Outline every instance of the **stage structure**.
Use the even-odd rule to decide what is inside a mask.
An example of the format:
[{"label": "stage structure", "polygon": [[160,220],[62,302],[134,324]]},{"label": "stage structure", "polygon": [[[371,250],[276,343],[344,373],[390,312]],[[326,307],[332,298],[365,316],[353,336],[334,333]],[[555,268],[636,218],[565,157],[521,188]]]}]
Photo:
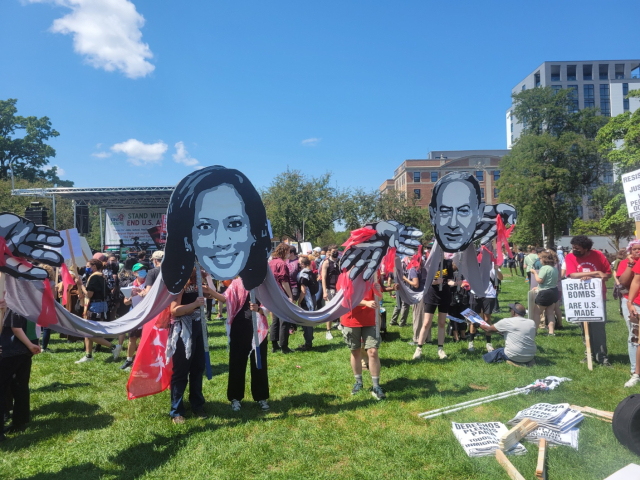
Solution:
[{"label": "stage structure", "polygon": [[[56,224],[56,199],[62,198],[71,200],[74,211],[74,226],[81,232],[88,232],[88,207],[99,207],[101,242],[102,250],[106,247],[116,248],[121,245],[105,243],[105,237],[107,217],[102,210],[119,211],[121,216],[123,210],[138,211],[148,209],[151,213],[139,222],[152,222],[157,223],[156,215],[158,211],[166,212],[174,186],[153,186],[151,187],[105,187],[87,188],[65,187],[25,189],[12,189],[12,195],[39,198],[51,198],[53,205],[53,219],[51,223]],[[131,238],[123,239],[122,245],[127,246],[133,244]],[[138,239],[134,242],[138,245]]]}]

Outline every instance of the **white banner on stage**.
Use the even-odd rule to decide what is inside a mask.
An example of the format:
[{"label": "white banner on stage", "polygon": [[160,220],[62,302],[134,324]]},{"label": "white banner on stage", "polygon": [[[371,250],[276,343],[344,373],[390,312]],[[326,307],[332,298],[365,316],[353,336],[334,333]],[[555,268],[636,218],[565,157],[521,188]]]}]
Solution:
[{"label": "white banner on stage", "polygon": [[566,279],[562,281],[562,290],[565,309],[565,314],[568,321],[573,323],[584,322],[604,322],[605,318],[602,285],[602,280],[598,278],[589,280],[571,279]]},{"label": "white banner on stage", "polygon": [[628,210],[629,217],[636,218],[640,218],[640,170],[636,170],[636,171],[621,175],[622,183]]},{"label": "white banner on stage", "polygon": [[121,239],[128,244],[133,242],[133,237],[138,237],[140,243],[147,242],[153,245],[153,240],[148,230],[155,227],[162,227],[162,218],[166,213],[166,208],[147,208],[142,207],[135,209],[106,209],[106,220],[105,243],[108,245],[117,245]]}]

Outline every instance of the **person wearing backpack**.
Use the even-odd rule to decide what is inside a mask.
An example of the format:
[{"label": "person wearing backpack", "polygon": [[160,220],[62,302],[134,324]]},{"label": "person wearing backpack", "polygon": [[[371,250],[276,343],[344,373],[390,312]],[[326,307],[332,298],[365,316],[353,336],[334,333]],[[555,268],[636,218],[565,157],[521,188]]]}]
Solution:
[{"label": "person wearing backpack", "polygon": [[[317,275],[311,269],[311,262],[307,256],[300,256],[299,261],[301,270],[298,274],[297,282],[300,292],[298,302],[300,307],[307,311],[316,311],[316,295],[319,289]],[[305,343],[296,348],[297,351],[311,351],[313,344],[313,326],[303,326],[302,328]]]}]

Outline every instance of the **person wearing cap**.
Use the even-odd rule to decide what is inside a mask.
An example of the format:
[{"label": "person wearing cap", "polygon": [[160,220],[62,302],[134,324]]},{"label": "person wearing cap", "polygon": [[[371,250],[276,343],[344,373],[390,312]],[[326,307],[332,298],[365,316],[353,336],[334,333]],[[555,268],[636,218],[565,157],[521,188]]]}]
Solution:
[{"label": "person wearing cap", "polygon": [[[136,278],[132,284],[131,297],[125,298],[124,303],[131,306],[132,309],[136,307],[142,300],[142,294],[146,289],[147,267],[141,263],[137,263],[133,266],[132,270]],[[142,328],[141,328],[130,331],[128,336],[129,340],[127,351],[127,358],[119,369],[126,370],[130,369],[133,364],[133,360],[137,349],[137,344],[142,332]]]},{"label": "person wearing cap", "polygon": [[526,318],[526,311],[523,305],[519,303],[509,304],[510,312],[512,316],[499,321],[492,325],[483,326],[482,324],[478,326],[487,333],[497,332],[505,337],[505,347],[496,348],[482,356],[486,363],[491,363],[503,361],[515,366],[531,366],[535,365],[534,357],[537,350],[535,340],[537,328],[536,324],[533,320]]},{"label": "person wearing cap", "polygon": [[164,256],[164,252],[160,250],[156,250],[151,257],[153,265],[153,268],[148,271],[147,276],[145,280],[145,290],[139,295],[142,297],[146,296],[155,282],[158,277],[160,273],[160,267]]}]

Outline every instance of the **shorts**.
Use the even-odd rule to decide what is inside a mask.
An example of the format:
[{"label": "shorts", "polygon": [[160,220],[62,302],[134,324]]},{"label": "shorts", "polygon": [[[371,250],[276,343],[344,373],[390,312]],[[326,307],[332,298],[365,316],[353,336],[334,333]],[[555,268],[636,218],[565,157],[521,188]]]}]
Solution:
[{"label": "shorts", "polygon": [[380,336],[376,337],[376,326],[354,327],[348,327],[344,326],[342,331],[344,339],[350,350],[357,350],[361,348],[362,341],[364,341],[364,346],[366,350],[373,348],[379,348],[380,344]]},{"label": "shorts", "polygon": [[545,307],[550,306],[557,302],[559,297],[559,293],[556,287],[548,289],[540,290],[539,289],[534,302],[538,305]]},{"label": "shorts", "polygon": [[424,309],[424,313],[433,314],[435,313],[437,308],[439,313],[445,313],[445,314],[449,313],[449,309],[450,305],[449,303],[444,302],[440,304],[436,304],[426,303]]},{"label": "shorts", "polygon": [[129,339],[136,338],[140,338],[142,333],[142,328],[138,328],[140,329],[131,330],[133,331],[129,332],[128,337]]},{"label": "shorts", "polygon": [[482,311],[485,315],[489,315],[498,312],[498,307],[497,298],[488,298],[484,297],[482,298],[472,298],[471,305],[471,309],[476,313],[480,315]]}]

